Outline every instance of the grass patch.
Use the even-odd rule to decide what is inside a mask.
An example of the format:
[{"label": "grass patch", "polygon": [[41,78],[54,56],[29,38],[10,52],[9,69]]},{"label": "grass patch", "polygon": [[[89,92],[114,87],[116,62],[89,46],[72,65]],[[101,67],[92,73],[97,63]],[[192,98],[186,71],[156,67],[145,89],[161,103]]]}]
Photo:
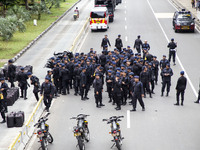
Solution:
[{"label": "grass patch", "polygon": [[[61,8],[54,8],[54,6],[51,10],[51,14],[42,14],[41,19],[42,20],[38,20],[37,25],[38,26],[34,26],[33,23],[33,19],[37,19],[37,16],[32,16],[32,20],[27,22],[26,23],[27,28],[26,32],[22,33],[18,32],[14,33],[14,34],[13,38],[9,41],[3,41],[1,37],[0,40],[0,59],[10,59],[12,58],[24,48],[33,40],[47,28],[55,21],[66,11],[76,2],[79,0],[68,0],[65,2],[61,2],[60,7]],[[0,63],[0,67],[4,65],[1,63]]]}]

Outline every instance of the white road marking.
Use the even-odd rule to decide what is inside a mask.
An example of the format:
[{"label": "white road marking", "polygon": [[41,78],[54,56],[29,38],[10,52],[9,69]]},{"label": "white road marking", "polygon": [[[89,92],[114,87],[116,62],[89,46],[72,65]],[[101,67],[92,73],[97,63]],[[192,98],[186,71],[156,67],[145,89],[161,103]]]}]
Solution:
[{"label": "white road marking", "polygon": [[125,3],[126,5],[126,0]]},{"label": "white road marking", "polygon": [[128,6],[123,6],[126,8]]},{"label": "white road marking", "polygon": [[130,126],[130,110],[127,110],[127,127],[129,130]]},{"label": "white road marking", "polygon": [[171,18],[169,19],[173,18],[174,13],[155,13],[156,18]]},{"label": "white road marking", "polygon": [[125,30],[127,30],[127,25],[125,25]]},{"label": "white road marking", "polygon": [[126,16],[125,18],[125,22],[127,20]]},{"label": "white road marking", "polygon": [[[79,47],[77,51],[80,52],[80,51],[84,43],[85,43],[86,39],[90,31],[86,31],[87,32],[86,35],[84,36],[84,39],[82,40],[81,45]],[[89,27],[88,27],[89,28]],[[89,29],[88,30],[89,30]]]},{"label": "white road marking", "polygon": [[[169,3],[178,11],[179,11],[177,7],[174,6],[170,0],[168,0]],[[199,32],[200,34],[200,30],[198,28],[194,28]]]},{"label": "white road marking", "polygon": [[[185,75],[188,80],[189,83],[193,91],[195,96],[196,96],[197,98],[198,94],[193,85],[184,67],[183,66],[183,65],[181,61],[178,56],[177,54],[176,57],[179,63],[181,68],[182,68],[183,71],[185,71]],[[159,18],[156,18],[155,13],[155,12],[152,7],[152,6],[149,1],[150,0],[147,0],[148,3],[156,19],[165,37],[168,43],[170,41],[166,34],[166,33],[163,28],[159,20],[157,19]]]},{"label": "white road marking", "polygon": [[125,39],[126,43],[128,41],[128,37],[126,35]]},{"label": "white road marking", "polygon": [[127,14],[126,9],[124,13],[126,14],[126,12]]}]

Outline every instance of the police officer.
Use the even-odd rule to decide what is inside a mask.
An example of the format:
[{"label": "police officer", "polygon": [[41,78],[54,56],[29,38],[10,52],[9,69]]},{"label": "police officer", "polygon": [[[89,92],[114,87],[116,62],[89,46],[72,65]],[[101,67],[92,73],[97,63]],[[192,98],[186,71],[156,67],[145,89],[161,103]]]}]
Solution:
[{"label": "police officer", "polygon": [[135,41],[134,45],[134,49],[136,49],[138,53],[141,53],[141,47],[143,43],[142,42],[140,38],[142,36],[138,35],[136,40]]},{"label": "police officer", "polygon": [[99,62],[102,67],[105,67],[106,63],[106,54],[105,56],[106,53],[104,49],[102,52],[102,54],[99,58]]},{"label": "police officer", "polygon": [[123,75],[121,80],[122,84],[122,91],[123,89],[122,96],[122,104],[125,105],[127,104],[127,97],[128,93],[129,89],[128,91],[129,80],[128,79],[126,70],[122,72]]},{"label": "police officer", "polygon": [[96,107],[99,108],[102,106],[106,106],[103,104],[102,103],[102,97],[103,87],[102,82],[98,73],[95,75],[95,79],[93,83],[94,91],[95,100],[96,104]]},{"label": "police officer", "polygon": [[145,99],[146,97],[146,93],[145,95],[146,91],[149,93],[151,99],[152,97],[150,89],[150,85],[149,87],[151,81],[150,80],[150,75],[148,71],[148,69],[145,65],[143,68],[143,70],[140,74],[140,79],[143,85],[144,97]]},{"label": "police officer", "polygon": [[174,65],[176,65],[175,62],[176,53],[176,49],[175,48],[177,47],[177,43],[175,43],[173,38],[172,38],[170,43],[169,43],[167,47],[169,48],[169,62],[171,62],[171,57],[173,57],[173,61]]},{"label": "police officer", "polygon": [[145,107],[144,103],[142,99],[142,97],[144,97],[143,85],[142,82],[139,81],[139,76],[134,76],[134,78],[135,82],[134,82],[132,94],[134,95],[132,95],[132,99],[133,109],[130,111],[136,111],[137,101],[138,100],[142,108],[142,111],[145,111]]},{"label": "police officer", "polygon": [[14,82],[16,74],[16,67],[17,66],[13,65],[13,60],[9,60],[8,63],[8,80],[11,84],[11,87],[15,87]]},{"label": "police officer", "polygon": [[52,80],[48,77],[46,77],[45,79],[45,83],[44,81],[41,86],[41,92],[40,90],[41,97],[43,94],[43,100],[46,107],[47,112],[49,112],[49,109],[51,105],[52,97],[53,99],[54,89],[53,84],[49,81]]},{"label": "police officer", "polygon": [[24,98],[25,101],[27,98],[27,94],[28,84],[27,79],[28,81],[28,76],[25,72],[24,74],[24,68],[23,67],[19,68],[21,69],[21,71],[18,75],[17,77],[17,81],[19,82],[18,86],[20,87],[21,91],[21,96],[19,97]]},{"label": "police officer", "polygon": [[108,75],[106,77],[106,81],[108,96],[110,100],[109,101],[110,104],[112,101],[112,97],[113,99],[112,92],[112,88],[114,80],[114,76],[111,74],[114,73],[110,70],[108,70]]},{"label": "police officer", "polygon": [[34,87],[33,92],[37,101],[39,101],[39,95],[38,94],[40,90],[40,85],[39,78],[31,74],[33,73],[29,72],[27,74],[30,79],[31,86],[32,84]]},{"label": "police officer", "polygon": [[87,96],[88,92],[87,85],[86,87],[87,81],[86,72],[86,68],[84,67],[82,67],[82,71],[80,75],[80,90],[81,100],[85,100],[89,99]]},{"label": "police officer", "polygon": [[122,89],[122,83],[120,78],[120,74],[116,74],[115,81],[114,79],[113,86],[113,90],[112,88],[113,94],[113,99],[115,104],[116,102],[117,106],[115,109],[117,110],[121,110],[121,106],[122,100],[121,96],[123,95],[121,95]]},{"label": "police officer", "polygon": [[121,53],[123,45],[121,38],[121,35],[118,35],[118,37],[115,41],[115,46]]},{"label": "police officer", "polygon": [[154,73],[155,79],[155,83],[157,86],[158,79],[159,65],[159,61],[157,60],[157,56],[153,56],[153,61],[151,62],[152,64],[152,68],[154,69],[152,69]]},{"label": "police officer", "polygon": [[62,79],[62,91],[63,89],[62,94],[65,95],[66,95],[66,88],[69,95],[70,94],[69,89],[69,70],[64,66],[66,65],[62,64],[62,70],[60,71],[60,75]]},{"label": "police officer", "polygon": [[2,92],[3,96],[3,100],[1,100],[3,105],[5,109],[6,114],[8,112],[7,105],[7,91],[9,88],[7,83],[6,83],[4,78],[2,78],[0,79],[1,85],[1,90],[0,91]]},{"label": "police officer", "polygon": [[5,111],[4,104],[3,106],[2,100],[4,99],[3,95],[1,91],[1,86],[0,88],[0,112],[3,119],[3,121],[1,122],[0,123],[4,123],[6,122]]},{"label": "police officer", "polygon": [[143,55],[143,60],[145,57],[146,53],[150,50],[150,46],[147,42],[147,41],[146,39],[142,45]]},{"label": "police officer", "polygon": [[54,65],[53,72],[52,70],[53,78],[53,82],[55,86],[56,91],[55,92],[56,95],[54,96],[60,96],[58,95],[59,87],[59,81],[60,75],[59,77],[60,73],[60,70],[58,65],[57,64],[57,63],[52,64]]},{"label": "police officer", "polygon": [[74,74],[74,88],[75,92],[74,95],[77,96],[79,92],[80,80],[80,75],[81,71],[79,67],[79,66],[78,62],[76,65],[75,63],[75,67],[73,72]]},{"label": "police officer", "polygon": [[173,105],[177,105],[178,107],[179,103],[179,97],[181,93],[181,105],[183,106],[184,99],[184,95],[187,83],[187,80],[184,76],[184,71],[181,71],[180,73],[181,77],[178,79],[176,87],[176,91],[177,91],[176,95],[177,103]]},{"label": "police officer", "polygon": [[160,60],[160,66],[161,70],[165,68],[168,63],[169,65],[169,61],[166,59],[166,55],[163,55],[163,59]]},{"label": "police officer", "polygon": [[107,46],[107,45],[111,46],[110,42],[107,35],[105,35],[105,36],[102,40],[101,46],[103,49],[104,51],[105,49]]},{"label": "police officer", "polygon": [[161,96],[163,96],[165,89],[166,85],[167,87],[167,92],[166,96],[168,96],[170,91],[171,81],[171,76],[173,76],[173,72],[171,68],[170,69],[170,64],[168,64],[167,63],[166,68],[163,69],[161,73],[161,75],[163,79],[161,92]]}]

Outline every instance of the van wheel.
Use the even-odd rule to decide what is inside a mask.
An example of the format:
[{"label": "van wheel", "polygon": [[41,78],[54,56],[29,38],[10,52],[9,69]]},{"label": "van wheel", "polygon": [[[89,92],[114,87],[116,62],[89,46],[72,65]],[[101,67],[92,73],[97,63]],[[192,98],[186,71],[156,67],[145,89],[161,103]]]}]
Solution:
[{"label": "van wheel", "polygon": [[113,20],[115,19],[111,18],[110,17],[109,22],[113,22]]}]

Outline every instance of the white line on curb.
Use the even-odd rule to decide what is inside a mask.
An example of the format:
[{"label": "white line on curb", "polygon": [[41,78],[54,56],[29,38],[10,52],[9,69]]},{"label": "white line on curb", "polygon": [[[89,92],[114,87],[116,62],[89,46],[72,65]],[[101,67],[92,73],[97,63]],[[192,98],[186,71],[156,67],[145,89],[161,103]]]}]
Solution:
[{"label": "white line on curb", "polygon": [[[197,92],[194,87],[185,69],[183,66],[182,62],[181,61],[178,56],[177,54],[176,57],[180,65],[181,68],[183,68],[181,69],[185,71],[185,75],[188,80],[189,83],[196,97],[198,96]],[[168,42],[169,42],[169,38],[167,37],[166,33],[163,28],[161,24],[158,19],[159,18],[156,18],[155,13],[153,9],[151,4],[150,4],[149,0],[147,0],[148,3],[154,15],[154,16],[156,19],[164,35],[167,41]]]},{"label": "white line on curb", "polygon": [[129,130],[130,126],[130,110],[127,110],[127,127]]}]

